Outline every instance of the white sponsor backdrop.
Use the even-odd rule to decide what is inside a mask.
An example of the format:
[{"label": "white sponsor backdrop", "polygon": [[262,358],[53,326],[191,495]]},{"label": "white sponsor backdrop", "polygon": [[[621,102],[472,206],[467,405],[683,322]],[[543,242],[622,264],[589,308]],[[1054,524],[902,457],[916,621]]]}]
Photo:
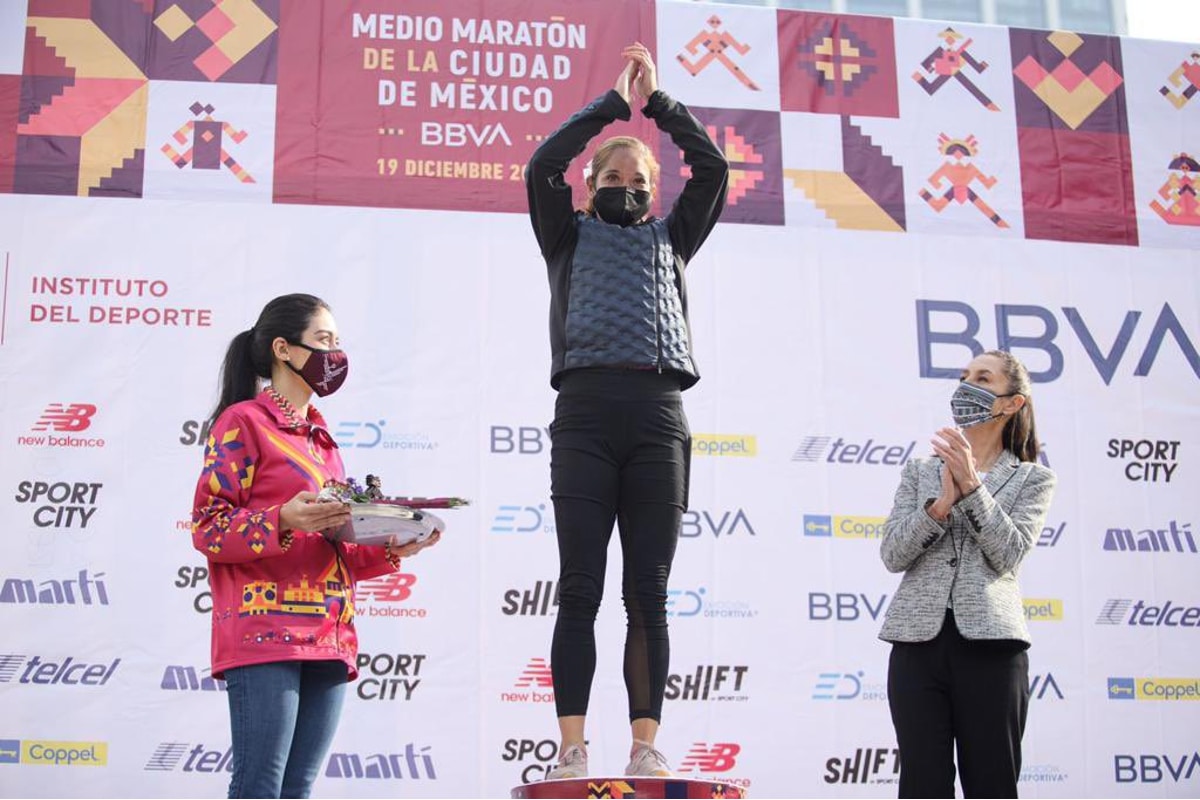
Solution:
[{"label": "white sponsor backdrop", "polygon": [[[311,291],[331,302],[353,365],[345,389],[322,403],[353,475],[380,474],[390,494],[463,494],[473,505],[450,513],[443,543],[402,565],[401,576],[360,586],[358,626],[365,659],[315,793],[339,796],[503,796],[513,784],[539,778],[555,756],[556,725],[547,671],[557,564],[545,428],[552,417],[544,271],[526,218],[515,215],[0,195],[0,253],[6,285],[0,367],[0,484],[8,545],[1,560],[0,793],[6,796],[214,796],[226,791],[229,741],[225,697],[207,677],[209,634],[202,556],[192,549],[186,520],[224,346],[277,293]],[[695,348],[703,379],[685,398],[696,447],[691,499],[671,580],[672,674],[659,744],[686,775],[737,779],[759,796],[893,796],[895,745],[886,703],[887,646],[875,636],[898,577],[882,569],[876,536],[899,476],[899,455],[928,453],[928,436],[945,422],[953,380],[922,375],[922,352],[933,369],[956,370],[972,356],[966,339],[994,348],[1001,329],[1026,340],[1016,351],[1042,379],[1034,388],[1040,434],[1060,485],[1042,538],[1021,569],[1030,604],[1034,693],[1025,740],[1025,796],[1194,796],[1200,787],[1200,700],[1124,699],[1126,686],[1197,685],[1200,675],[1196,476],[1200,443],[1200,238],[1177,228],[1159,241],[1176,249],[1023,241],[1018,230],[976,240],[936,219],[906,235],[809,227],[719,226],[689,269]],[[619,772],[628,740],[620,668],[623,627],[617,542],[613,541],[590,726],[593,769]],[[1165,552],[1104,550],[1109,529],[1168,531]],[[76,743],[74,764],[14,763],[31,742]],[[140,296],[117,296],[137,279],[160,282]],[[160,309],[177,309],[177,325],[146,324]],[[49,413],[60,429],[36,430]]]}]

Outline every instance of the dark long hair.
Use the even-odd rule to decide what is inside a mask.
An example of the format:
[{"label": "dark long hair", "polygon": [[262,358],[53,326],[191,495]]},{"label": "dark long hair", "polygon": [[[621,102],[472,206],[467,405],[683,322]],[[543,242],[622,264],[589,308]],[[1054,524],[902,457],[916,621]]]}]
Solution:
[{"label": "dark long hair", "polygon": [[299,342],[315,314],[322,309],[329,310],[329,305],[315,295],[296,293],[273,298],[263,309],[253,327],[236,335],[227,348],[220,374],[220,398],[209,419],[213,421],[230,405],[255,397],[259,389],[259,379],[270,379],[273,362],[272,342],[280,336],[289,342]]},{"label": "dark long hair", "polygon": [[1041,447],[1037,437],[1033,404],[1031,379],[1026,368],[1017,358],[1007,351],[991,350],[983,354],[999,359],[1004,365],[1004,374],[1008,382],[1007,393],[1020,394],[1025,397],[1025,403],[1018,412],[1006,421],[1002,434],[1002,441],[1004,448],[1015,454],[1021,461],[1035,462]]}]

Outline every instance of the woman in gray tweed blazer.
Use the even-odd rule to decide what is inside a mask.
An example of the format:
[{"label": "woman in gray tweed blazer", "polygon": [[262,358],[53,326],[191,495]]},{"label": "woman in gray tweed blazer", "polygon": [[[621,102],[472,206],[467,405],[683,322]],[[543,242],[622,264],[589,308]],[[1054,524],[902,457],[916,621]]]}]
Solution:
[{"label": "woman in gray tweed blazer", "polygon": [[1021,761],[1021,743],[1028,706],[1028,635],[1017,571],[1042,529],[1055,486],[1055,473],[1036,462],[1038,450],[1029,376],[1024,366],[1008,352],[988,351],[967,365],[950,403],[956,427],[942,428],[932,440],[934,457],[912,459],[905,466],[883,534],[880,554],[888,570],[905,574],[888,608],[880,638],[893,643],[888,672],[889,703],[900,753],[899,797],[954,798],[955,749],[964,797],[1016,797]]}]

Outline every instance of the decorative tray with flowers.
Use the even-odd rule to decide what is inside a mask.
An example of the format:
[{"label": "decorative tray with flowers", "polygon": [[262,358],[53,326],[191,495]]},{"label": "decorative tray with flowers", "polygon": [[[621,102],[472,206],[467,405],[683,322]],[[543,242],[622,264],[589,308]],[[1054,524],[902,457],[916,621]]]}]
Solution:
[{"label": "decorative tray with flowers", "polygon": [[329,479],[318,496],[318,502],[341,502],[350,505],[351,520],[340,529],[329,534],[333,540],[372,545],[394,544],[401,545],[426,539],[436,531],[444,531],[446,526],[443,520],[428,509],[453,509],[468,505],[469,501],[456,497],[389,497],[382,494],[381,481],[377,476],[367,475],[365,488],[351,477],[344,482]]}]

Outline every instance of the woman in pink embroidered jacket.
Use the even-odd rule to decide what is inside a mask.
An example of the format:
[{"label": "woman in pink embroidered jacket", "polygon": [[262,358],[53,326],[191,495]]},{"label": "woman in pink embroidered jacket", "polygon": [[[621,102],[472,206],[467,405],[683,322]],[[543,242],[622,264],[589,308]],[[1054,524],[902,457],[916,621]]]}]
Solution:
[{"label": "woman in pink embroidered jacket", "polygon": [[[339,389],[348,372],[348,357],[340,348],[336,323],[326,303],[306,293],[277,297],[265,306],[254,326],[234,337],[224,358],[220,399],[215,409],[193,507],[193,545],[208,558],[212,599],[212,674],[227,681],[233,752],[229,797],[307,797],[335,733],[347,682],[356,678],[357,637],[354,624],[354,583],[398,570],[400,559],[438,541],[437,532],[425,542],[396,548],[337,543],[320,533],[339,528],[350,519],[347,505],[316,500],[327,479],[346,479],[339,451],[321,414],[309,403],[313,393],[323,397]],[[271,384],[259,391],[263,378]]]}]

